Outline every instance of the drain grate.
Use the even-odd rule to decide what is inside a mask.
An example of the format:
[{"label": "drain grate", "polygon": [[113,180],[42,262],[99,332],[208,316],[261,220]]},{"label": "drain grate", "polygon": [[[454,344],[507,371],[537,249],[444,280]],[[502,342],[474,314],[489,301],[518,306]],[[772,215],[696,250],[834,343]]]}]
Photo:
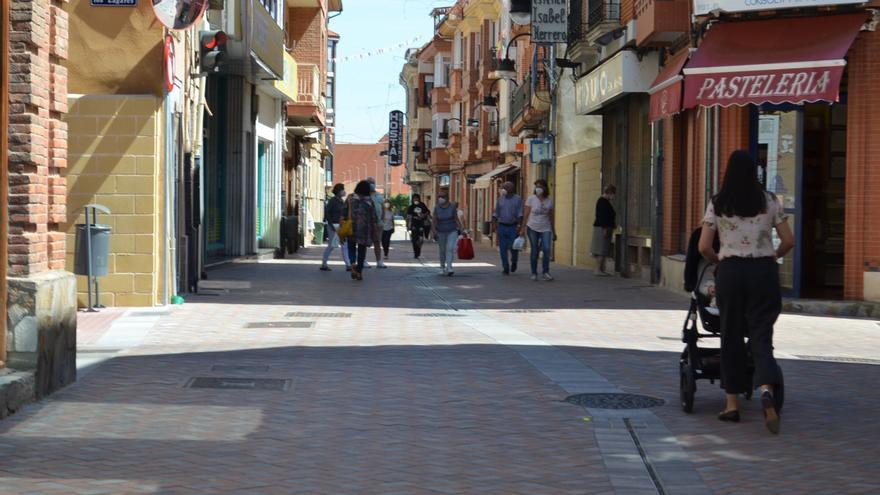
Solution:
[{"label": "drain grate", "polygon": [[296,318],[351,318],[353,313],[335,313],[329,312],[325,313],[313,312],[293,312],[291,313],[287,313],[285,317]]},{"label": "drain grate", "polygon": [[294,322],[284,321],[275,321],[273,322],[251,322],[247,323],[246,328],[310,328],[314,326],[314,322],[302,322],[298,321]]},{"label": "drain grate", "polygon": [[800,355],[796,355],[797,358],[807,360],[842,363],[859,364],[863,364],[880,365],[880,360],[868,358],[845,357],[835,356],[820,356]]},{"label": "drain grate", "polygon": [[279,391],[285,391],[290,389],[291,384],[291,380],[285,379],[261,378],[210,377],[194,377],[187,383],[186,387],[190,388],[211,389],[240,390]]},{"label": "drain grate", "polygon": [[581,406],[586,408],[601,409],[613,409],[617,410],[630,409],[643,409],[661,406],[665,404],[664,400],[648,396],[635,394],[617,393],[587,393],[572,395],[566,398],[565,402]]},{"label": "drain grate", "polygon": [[269,372],[269,366],[250,365],[212,365],[212,371],[217,372]]},{"label": "drain grate", "polygon": [[406,316],[419,317],[442,318],[464,317],[466,315],[458,314],[436,313],[415,313],[413,314],[409,314]]}]

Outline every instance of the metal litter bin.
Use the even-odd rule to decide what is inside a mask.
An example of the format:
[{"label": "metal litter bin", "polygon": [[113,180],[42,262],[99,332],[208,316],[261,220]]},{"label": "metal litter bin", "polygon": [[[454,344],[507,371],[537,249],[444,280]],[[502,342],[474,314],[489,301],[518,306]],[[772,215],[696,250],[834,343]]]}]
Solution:
[{"label": "metal litter bin", "polygon": [[[106,276],[108,272],[109,247],[111,234],[111,229],[110,225],[98,224],[91,225],[89,229],[86,224],[76,224],[76,230],[74,271],[76,275],[95,276]],[[87,244],[86,231],[90,229],[90,250]],[[90,261],[87,253],[91,250],[91,259]],[[91,262],[91,274],[89,270],[89,261]]]}]

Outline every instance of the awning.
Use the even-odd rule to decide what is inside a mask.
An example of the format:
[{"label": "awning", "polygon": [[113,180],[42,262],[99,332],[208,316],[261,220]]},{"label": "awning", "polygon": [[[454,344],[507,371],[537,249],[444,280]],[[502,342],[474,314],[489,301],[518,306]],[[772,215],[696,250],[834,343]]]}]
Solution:
[{"label": "awning", "polygon": [[705,39],[684,70],[685,82],[684,108],[692,108],[696,106],[798,103],[837,100],[840,82],[846,64],[844,57],[867,18],[866,13],[841,15],[826,15],[819,17],[789,18],[739,22],[720,23],[712,26]]},{"label": "awning", "polygon": [[690,50],[685,50],[669,60],[652,84],[648,91],[650,98],[649,121],[654,122],[662,118],[674,115],[682,110],[682,92],[683,82],[682,69],[689,58]]},{"label": "awning", "polygon": [[499,176],[514,169],[518,168],[518,166],[513,164],[506,164],[497,167],[493,170],[475,179],[473,187],[475,189],[484,189],[489,187],[494,179]]}]

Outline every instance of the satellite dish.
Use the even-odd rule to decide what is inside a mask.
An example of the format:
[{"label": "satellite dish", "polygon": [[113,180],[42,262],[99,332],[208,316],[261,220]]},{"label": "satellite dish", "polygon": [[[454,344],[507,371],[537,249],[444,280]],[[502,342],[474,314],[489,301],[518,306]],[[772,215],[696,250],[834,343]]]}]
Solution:
[{"label": "satellite dish", "polygon": [[207,8],[208,0],[152,0],[152,7],[155,15],[160,22],[166,27],[173,30],[183,30],[189,28],[201,18]]}]

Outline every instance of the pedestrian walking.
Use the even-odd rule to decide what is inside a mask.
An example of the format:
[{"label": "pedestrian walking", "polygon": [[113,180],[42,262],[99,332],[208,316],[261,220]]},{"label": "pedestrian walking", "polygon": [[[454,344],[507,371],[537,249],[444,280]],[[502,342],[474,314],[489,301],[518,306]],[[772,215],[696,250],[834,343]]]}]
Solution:
[{"label": "pedestrian walking", "polygon": [[381,219],[382,231],[381,243],[384,254],[384,258],[387,260],[389,256],[390,242],[395,229],[394,218],[394,213],[390,201],[386,200],[383,206],[383,210]]},{"label": "pedestrian walking", "polygon": [[379,238],[379,218],[371,198],[371,191],[369,181],[360,181],[356,186],[354,193],[348,200],[346,209],[342,218],[352,220],[352,235],[347,239],[350,259],[353,264],[351,274],[353,280],[363,280],[363,271],[367,248],[375,245]]},{"label": "pedestrian walking", "polygon": [[492,215],[493,231],[497,233],[497,239],[504,276],[516,272],[519,252],[513,249],[513,245],[518,235],[523,217],[523,202],[521,197],[514,192],[515,187],[513,183],[508,181],[503,184]]},{"label": "pedestrian walking", "polygon": [[448,190],[444,189],[438,195],[433,214],[432,235],[438,241],[440,264],[443,275],[453,276],[454,272],[453,266],[459,233],[462,229],[460,218],[457,213],[457,205],[449,200]]},{"label": "pedestrian walking", "polygon": [[415,259],[419,259],[421,255],[421,251],[425,235],[425,229],[429,216],[429,209],[421,200],[420,194],[412,194],[412,204],[407,208],[406,217],[407,227],[409,231]]},{"label": "pedestrian walking", "polygon": [[[369,177],[365,180],[369,183],[370,191],[370,197],[374,206],[377,218],[381,219],[383,210],[384,198],[382,194],[377,192],[376,183],[374,177]],[[382,255],[381,235],[375,238],[374,243],[374,250],[377,266],[378,268],[383,269],[387,268],[383,260]]]},{"label": "pedestrian walking", "polygon": [[[720,312],[721,334],[721,380],[726,393],[726,407],[718,416],[721,421],[739,422],[738,396],[759,385],[766,428],[774,434],[779,433],[780,421],[774,397],[776,385],[781,383],[780,371],[773,352],[773,327],[781,311],[782,301],[777,260],[785,256],[794,246],[794,237],[783,209],[776,197],[766,191],[758,179],[756,164],[746,151],[734,151],[730,157],[721,189],[707,207],[699,244],[700,253],[709,261],[718,264],[716,275],[716,297]],[[754,367],[754,383],[747,383],[748,355],[744,340],[746,336]],[[720,251],[716,254],[712,245],[717,234],[720,241]],[[774,248],[773,235],[774,228],[780,241],[779,246]]]},{"label": "pedestrian walking", "polygon": [[525,201],[523,217],[525,225],[520,227],[519,232],[521,236],[524,226],[530,242],[531,280],[538,281],[538,263],[539,253],[542,254],[542,273],[541,278],[546,281],[554,280],[549,271],[552,243],[557,238],[554,226],[554,207],[553,202],[549,195],[549,188],[546,180],[540,179],[535,182],[534,194]]},{"label": "pedestrian walking", "polygon": [[611,244],[613,232],[616,227],[616,213],[612,203],[616,194],[616,187],[613,185],[607,185],[604,190],[603,193],[597,201],[595,209],[595,218],[591,246],[591,252],[596,260],[595,274],[601,276],[609,276],[612,275],[605,271],[605,265],[607,257],[611,255]]},{"label": "pedestrian walking", "polygon": [[324,251],[322,258],[321,271],[330,271],[328,264],[329,258],[336,247],[340,247],[347,272],[351,270],[351,263],[349,258],[348,247],[345,241],[340,242],[338,231],[346,205],[344,200],[345,192],[343,184],[336,184],[331,191],[333,195],[328,201],[325,207],[324,216],[326,227],[329,233],[328,244]]}]

